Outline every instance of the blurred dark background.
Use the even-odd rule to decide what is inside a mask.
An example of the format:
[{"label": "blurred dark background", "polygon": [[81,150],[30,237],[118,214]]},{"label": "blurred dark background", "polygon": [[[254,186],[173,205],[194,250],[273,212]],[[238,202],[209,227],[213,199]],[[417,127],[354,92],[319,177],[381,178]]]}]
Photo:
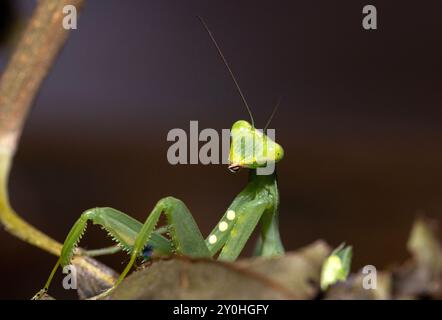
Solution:
[{"label": "blurred dark background", "polygon": [[[73,32],[36,100],[23,133],[10,180],[11,200],[15,209],[36,226],[61,242],[82,210],[96,206],[113,206],[143,221],[159,198],[172,194],[186,202],[204,234],[209,232],[232,199],[246,183],[246,172],[231,174],[224,165],[169,165],[166,158],[168,131],[174,127],[188,130],[189,120],[199,120],[200,128],[229,128],[233,121],[248,117],[227,73],[196,15],[202,15],[210,26],[236,74],[253,110],[258,126],[263,126],[278,96],[283,96],[282,104],[272,124],[287,156],[278,167],[281,198],[281,232],[287,250],[294,250],[318,239],[324,239],[334,246],[344,241],[354,246],[354,271],[367,263],[382,268],[407,258],[406,241],[414,217],[419,210],[438,220],[442,219],[442,89],[441,5],[439,0],[408,4],[402,1],[195,1],[89,0],[79,20],[79,29]],[[0,298],[30,298],[43,284],[57,259],[0,231]],[[19,33],[32,11],[35,1],[0,1],[0,69],[4,68]],[[362,6],[375,4],[378,11],[378,31],[367,31],[362,28]],[[90,227],[82,246],[95,248],[111,243],[99,228]],[[127,261],[125,255],[101,259],[120,271]],[[55,285],[51,293],[58,297],[75,297]]]}]

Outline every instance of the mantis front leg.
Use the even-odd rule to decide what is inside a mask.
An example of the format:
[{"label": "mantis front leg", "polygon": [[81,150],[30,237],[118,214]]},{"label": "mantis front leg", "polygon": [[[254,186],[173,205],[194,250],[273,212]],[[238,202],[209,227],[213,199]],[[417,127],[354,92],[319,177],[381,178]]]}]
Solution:
[{"label": "mantis front leg", "polygon": [[208,239],[204,240],[192,216],[182,201],[172,197],[168,197],[159,201],[147,219],[138,235],[133,248],[130,261],[120,276],[116,284],[117,285],[121,282],[130,270],[148,241],[162,212],[166,215],[171,230],[170,234],[177,253],[192,257],[211,257],[221,249],[218,259],[228,261],[234,261],[240,254],[251,234],[260,220],[263,214],[268,208],[271,202],[269,198],[256,198],[249,201],[250,195],[245,189],[235,200],[223,216],[220,221],[207,238]]},{"label": "mantis front leg", "polygon": [[128,264],[120,276],[115,285],[116,286],[122,281],[130,270],[137,259],[148,242],[162,213],[166,215],[170,235],[174,251],[181,254],[192,257],[211,257],[211,254],[197,225],[190,212],[181,200],[171,197],[167,197],[160,200],[156,205],[142,227],[136,238],[131,254],[131,258]]},{"label": "mantis front leg", "polygon": [[[112,208],[96,208],[85,211],[80,217],[71,229],[64,243],[60,257],[49,278],[44,288],[33,298],[37,299],[41,297],[43,293],[47,292],[53,276],[59,265],[65,266],[69,264],[75,251],[77,245],[85,231],[88,221],[101,226],[114,240],[125,251],[131,254],[131,258],[130,262],[119,278],[115,285],[119,284],[128,272],[137,258],[144,258],[144,249],[148,246],[152,248],[159,254],[168,255],[175,252],[194,257],[211,257],[210,252],[205,244],[204,239],[189,211],[182,201],[172,197],[168,197],[159,201],[148,217],[144,225],[124,213]],[[166,215],[168,228],[168,232],[171,238],[170,240],[161,235],[164,231],[154,231],[157,223],[162,213]]]},{"label": "mantis front leg", "polygon": [[[272,218],[277,212],[277,198],[271,188],[256,179],[252,180],[246,187],[234,200],[208,237],[204,239],[196,223],[189,210],[181,200],[171,197],[162,198],[155,206],[149,215],[144,224],[117,210],[110,208],[96,208],[85,211],[73,226],[64,243],[60,258],[45,287],[36,297],[47,291],[53,275],[60,263],[63,267],[69,264],[76,247],[84,232],[88,221],[101,226],[117,242],[119,247],[131,255],[130,261],[114,285],[118,285],[126,276],[138,258],[145,258],[145,247],[153,248],[154,252],[161,255],[180,254],[192,257],[204,257],[209,258],[220,252],[218,259],[229,261],[233,261],[238,257],[259,221],[262,220],[262,235],[264,247],[275,248],[280,248],[280,250],[262,250],[261,254],[267,256],[279,254],[283,251],[279,238],[279,233],[275,237],[273,227]],[[157,224],[162,214],[166,215],[168,239],[163,236],[164,228],[156,229]],[[266,222],[270,218],[271,223]]]}]

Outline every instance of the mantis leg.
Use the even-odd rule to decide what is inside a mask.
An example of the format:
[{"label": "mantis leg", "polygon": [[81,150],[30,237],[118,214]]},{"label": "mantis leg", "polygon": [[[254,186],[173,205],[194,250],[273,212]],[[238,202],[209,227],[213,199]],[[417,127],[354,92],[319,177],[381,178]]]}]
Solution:
[{"label": "mantis leg", "polygon": [[243,249],[247,241],[256,227],[266,209],[268,208],[269,204],[268,199],[256,198],[256,199],[246,203],[237,210],[237,214],[236,221],[225,244],[218,257],[219,260],[230,261],[235,261]]},{"label": "mantis leg", "polygon": [[110,255],[118,252],[122,250],[122,249],[120,246],[116,245],[117,246],[112,246],[104,248],[88,250],[84,250],[82,251],[82,255],[92,257],[94,257],[106,255]]},{"label": "mantis leg", "polygon": [[281,255],[284,251],[279,235],[278,224],[278,212],[279,196],[276,181],[276,176],[258,176],[251,174],[250,182],[246,187],[235,199],[230,206],[225,214],[206,240],[206,244],[211,252],[212,256],[217,252],[222,249],[218,258],[222,260],[232,261],[236,259],[239,255],[256,226],[259,220],[261,223],[261,233],[255,254],[262,256],[274,256]]},{"label": "mantis leg", "polygon": [[255,256],[274,256],[283,255],[285,251],[280,238],[278,218],[276,215],[272,215],[266,212],[261,219],[262,229],[260,237],[258,239],[254,253]]},{"label": "mantis leg", "polygon": [[[267,178],[265,177],[253,177],[256,179],[261,179],[263,180],[268,179],[266,186],[271,204],[268,210],[265,211],[260,221],[261,227],[261,233],[258,239],[254,252],[254,256],[263,256],[270,257],[283,255],[285,251],[281,241],[279,230],[278,212],[279,206],[279,194],[277,185],[276,174],[274,174]],[[266,197],[265,194],[262,196]]]},{"label": "mantis leg", "polygon": [[[113,208],[103,207],[105,208],[96,208],[85,211],[80,217],[74,225],[67,236],[62,249],[60,257],[60,262],[62,266],[68,265],[71,259],[77,245],[85,231],[88,220],[101,226],[125,252],[131,253],[136,238],[142,227],[141,223],[135,219]],[[158,251],[166,254],[171,252],[170,241],[157,233],[153,233],[150,241],[152,246]]]},{"label": "mantis leg", "polygon": [[212,256],[213,256],[222,249],[229,237],[234,226],[238,220],[238,213],[243,206],[253,200],[255,196],[254,192],[252,191],[250,187],[246,187],[244,190],[237,195],[220,220],[218,224],[214,227],[212,231],[206,239],[206,244]]},{"label": "mantis leg", "polygon": [[[85,256],[94,257],[106,255],[111,255],[121,251],[122,247],[118,245],[114,245],[116,246],[113,246],[97,249],[86,250],[82,250],[81,254]],[[167,232],[169,227],[165,226],[159,228],[155,230],[155,233],[160,234],[168,233]],[[141,229],[141,225],[140,223],[140,227]]]},{"label": "mantis leg", "polygon": [[[132,249],[138,234],[143,226],[140,222],[121,212],[112,208],[104,207],[106,208],[96,208],[85,211],[76,222],[68,234],[61,250],[60,258],[58,260],[49,277],[43,290],[41,290],[33,297],[36,299],[40,298],[47,291],[52,280],[53,276],[60,265],[64,267],[69,264],[73,255],[77,245],[85,231],[88,220],[99,225],[108,232],[108,233],[117,243],[121,249],[130,253]],[[169,254],[172,250],[169,240],[158,233],[153,232],[149,240],[149,244],[156,249],[155,250],[164,254]],[[115,247],[98,249],[95,253],[107,254],[116,250]]]},{"label": "mantis leg", "polygon": [[164,213],[167,219],[167,224],[169,227],[169,232],[175,252],[181,254],[192,257],[211,257],[211,254],[199,229],[189,210],[181,200],[171,197],[167,197],[160,200],[156,205],[146,220],[137,237],[131,253],[131,259],[118,280],[115,285],[116,286],[121,282],[130,270],[138,257],[141,253],[147,242],[149,242],[160,216]]}]

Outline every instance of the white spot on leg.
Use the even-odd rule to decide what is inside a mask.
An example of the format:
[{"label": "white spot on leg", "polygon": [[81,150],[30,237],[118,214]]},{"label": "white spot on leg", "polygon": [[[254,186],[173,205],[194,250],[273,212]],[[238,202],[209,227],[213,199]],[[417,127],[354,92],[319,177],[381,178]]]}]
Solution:
[{"label": "white spot on leg", "polygon": [[228,210],[227,213],[227,219],[230,220],[234,220],[236,215],[235,211],[231,210]]},{"label": "white spot on leg", "polygon": [[224,221],[223,221],[221,222],[220,222],[218,227],[221,232],[222,232],[226,231],[228,227],[228,223]]},{"label": "white spot on leg", "polygon": [[209,238],[209,243],[212,244],[216,243],[217,240],[217,236],[215,235],[211,235]]}]

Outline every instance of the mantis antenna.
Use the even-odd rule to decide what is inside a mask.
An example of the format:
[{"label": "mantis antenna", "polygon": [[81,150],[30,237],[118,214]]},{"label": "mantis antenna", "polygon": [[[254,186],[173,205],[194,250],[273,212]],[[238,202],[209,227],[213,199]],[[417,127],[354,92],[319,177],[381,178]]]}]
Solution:
[{"label": "mantis antenna", "polygon": [[212,33],[205,22],[202,18],[202,17],[198,16],[198,17],[211,39],[216,48],[226,67],[230,75],[245,106],[250,116],[252,127],[256,127],[254,125],[254,121],[252,113],[250,108],[240,87],[230,67],[219,46]]},{"label": "mantis antenna", "polygon": [[276,104],[273,109],[271,115],[270,115],[268,120],[263,130],[263,132],[267,132],[266,131],[271,122],[273,118],[276,113],[277,109],[278,109],[281,102],[281,97],[279,97]]}]

